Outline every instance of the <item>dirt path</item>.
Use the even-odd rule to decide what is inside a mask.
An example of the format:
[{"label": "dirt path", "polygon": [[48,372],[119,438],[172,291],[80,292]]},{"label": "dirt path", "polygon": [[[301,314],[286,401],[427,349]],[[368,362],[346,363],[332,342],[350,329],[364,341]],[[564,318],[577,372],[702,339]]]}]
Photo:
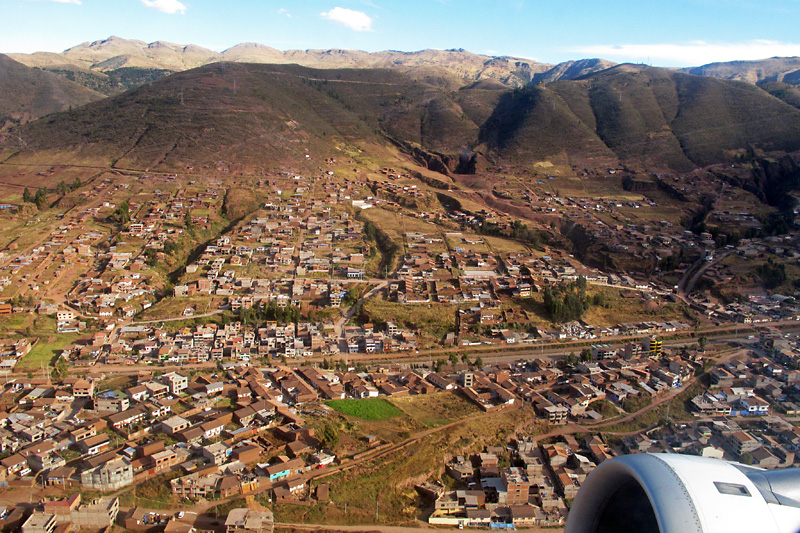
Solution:
[{"label": "dirt path", "polygon": [[391,280],[384,280],[379,283],[362,296],[358,301],[345,311],[342,317],[337,320],[334,326],[334,330],[340,337],[343,341],[343,333],[344,327],[347,323],[354,315],[362,303],[388,286],[391,282]]}]

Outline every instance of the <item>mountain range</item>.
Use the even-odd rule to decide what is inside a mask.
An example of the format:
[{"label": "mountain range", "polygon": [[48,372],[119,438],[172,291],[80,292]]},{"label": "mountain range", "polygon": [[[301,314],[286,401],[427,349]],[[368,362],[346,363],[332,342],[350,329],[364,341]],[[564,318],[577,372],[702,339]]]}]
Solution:
[{"label": "mountain range", "polygon": [[614,63],[598,59],[588,59],[552,65],[516,57],[479,55],[463,50],[425,50],[414,52],[387,51],[372,53],[355,50],[294,50],[282,51],[255,43],[242,43],[220,53],[195,45],[181,45],[160,41],[149,43],[112,36],[103,40],[83,43],[59,53],[9,54],[10,57],[28,66],[52,70],[92,72],[101,75],[122,68],[133,68],[170,71],[181,71],[216,62],[295,64],[316,68],[383,68],[399,70],[421,79],[432,74],[436,77],[444,71],[454,80],[459,80],[463,83],[486,79],[493,79],[513,87],[525,85],[533,81],[552,81],[566,77],[572,78],[607,68]]}]

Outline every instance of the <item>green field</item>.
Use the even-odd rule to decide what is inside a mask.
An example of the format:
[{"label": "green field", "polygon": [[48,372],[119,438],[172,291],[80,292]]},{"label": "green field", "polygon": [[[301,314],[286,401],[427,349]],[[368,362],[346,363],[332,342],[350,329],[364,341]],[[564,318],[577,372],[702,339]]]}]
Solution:
[{"label": "green field", "polygon": [[396,417],[402,415],[402,411],[384,399],[378,398],[368,398],[364,399],[330,400],[325,403],[335,410],[346,415],[366,420],[384,420]]}]

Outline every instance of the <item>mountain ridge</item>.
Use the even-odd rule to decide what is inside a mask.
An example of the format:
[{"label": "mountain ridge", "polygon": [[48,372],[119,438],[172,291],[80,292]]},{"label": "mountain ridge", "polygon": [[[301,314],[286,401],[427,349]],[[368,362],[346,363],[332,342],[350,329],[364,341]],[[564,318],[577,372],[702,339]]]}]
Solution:
[{"label": "mountain ridge", "polygon": [[69,67],[79,69],[102,72],[123,67],[132,67],[180,71],[221,61],[274,64],[295,64],[316,68],[388,68],[406,71],[435,68],[443,69],[466,83],[492,78],[512,87],[523,86],[535,80],[552,81],[577,73],[581,75],[613,66],[614,63],[600,59],[570,61],[554,65],[511,56],[487,56],[459,49],[442,50],[428,49],[411,52],[391,50],[370,53],[358,50],[333,49],[281,50],[256,43],[241,43],[217,52],[193,44],[183,45],[162,41],[149,42],[112,36],[106,39],[81,43],[60,53],[38,52],[31,54],[8,54],[14,59],[28,66],[48,69]]}]

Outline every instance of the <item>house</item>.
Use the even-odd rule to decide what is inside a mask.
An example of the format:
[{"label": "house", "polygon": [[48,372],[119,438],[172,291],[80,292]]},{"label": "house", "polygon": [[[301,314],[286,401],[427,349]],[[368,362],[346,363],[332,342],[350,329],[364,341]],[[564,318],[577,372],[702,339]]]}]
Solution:
[{"label": "house", "polygon": [[241,508],[239,509],[233,509],[229,512],[225,522],[225,529],[226,533],[272,533],[274,525],[273,516],[272,512],[268,510],[260,511],[255,511],[248,509]]},{"label": "house", "polygon": [[270,480],[272,482],[279,480],[288,478],[296,474],[302,473],[302,470],[304,470],[305,464],[302,459],[297,458],[269,466],[264,469],[266,475]]},{"label": "house", "polygon": [[259,446],[251,445],[242,445],[244,446],[239,446],[233,449],[230,454],[231,459],[247,464],[254,463],[258,461],[261,455],[262,450]]},{"label": "house", "polygon": [[200,424],[200,428],[203,432],[203,437],[207,439],[211,439],[221,434],[224,427],[226,423],[224,419],[214,419]]},{"label": "house", "polygon": [[187,420],[177,415],[175,415],[161,422],[161,426],[164,432],[170,435],[174,435],[190,427],[190,422]]},{"label": "house", "polygon": [[168,386],[170,393],[177,396],[184,392],[188,387],[188,378],[176,372],[171,372],[161,376],[161,381]]},{"label": "house", "polygon": [[94,381],[90,381],[85,379],[78,379],[72,386],[72,390],[74,398],[92,398],[94,394]]},{"label": "house", "polygon": [[5,471],[5,475],[10,475],[15,474],[19,476],[24,476],[31,472],[28,466],[26,458],[19,454],[14,454],[1,460],[0,461],[0,465]]},{"label": "house", "polygon": [[98,466],[86,470],[81,473],[81,483],[86,487],[102,490],[115,490],[131,484],[134,479],[134,474],[132,464],[126,458],[118,457]]},{"label": "house", "polygon": [[110,445],[110,440],[107,434],[100,434],[88,438],[78,442],[77,445],[81,452],[87,455],[95,455],[108,449]]},{"label": "house", "polygon": [[44,470],[49,470],[64,466],[65,466],[66,462],[61,456],[54,452],[46,452],[42,453],[30,454],[27,459],[28,464],[34,472],[40,472]]},{"label": "house", "polygon": [[211,464],[215,465],[219,465],[223,464],[227,461],[231,451],[229,447],[222,443],[215,443],[205,446],[201,450],[201,454],[204,458],[208,459]]},{"label": "house", "polygon": [[108,422],[116,429],[120,429],[134,425],[146,419],[148,415],[148,409],[141,405],[136,405],[134,407],[121,412],[112,414],[107,417]]}]

